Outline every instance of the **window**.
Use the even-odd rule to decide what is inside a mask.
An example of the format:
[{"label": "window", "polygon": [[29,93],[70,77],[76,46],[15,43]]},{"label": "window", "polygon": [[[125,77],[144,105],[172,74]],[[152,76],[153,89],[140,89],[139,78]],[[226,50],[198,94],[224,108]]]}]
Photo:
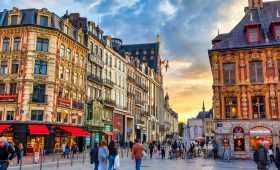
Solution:
[{"label": "window", "polygon": [[10,93],[8,94],[16,94],[17,83],[16,85],[16,83],[12,83],[11,85],[10,83]]},{"label": "window", "polygon": [[143,54],[146,55],[147,53],[146,49],[145,51],[144,49]]},{"label": "window", "polygon": [[48,17],[46,16],[40,16],[40,26],[42,26],[47,27],[48,25]]},{"label": "window", "polygon": [[90,42],[90,48],[89,46],[90,52],[91,53],[93,53],[93,45],[94,47],[93,42]]},{"label": "window", "polygon": [[68,47],[66,54],[66,58],[69,60],[71,60],[71,51]]},{"label": "window", "polygon": [[139,51],[136,51],[136,55],[139,55]]},{"label": "window", "polygon": [[76,52],[75,57],[75,63],[78,64],[79,62],[79,56]]},{"label": "window", "polygon": [[225,98],[225,118],[237,118],[237,98],[235,97],[229,97]]},{"label": "window", "polygon": [[62,98],[63,90],[60,86],[59,88],[58,95],[59,98]]},{"label": "window", "polygon": [[249,40],[247,41],[252,42],[257,42],[258,40],[258,28],[256,27],[252,28],[249,28]]},{"label": "window", "polygon": [[87,70],[88,74],[91,74],[92,65],[89,61]]},{"label": "window", "polygon": [[154,60],[154,56],[152,56],[151,55],[150,60]]},{"label": "window", "polygon": [[9,51],[10,38],[9,40],[9,38],[5,38],[3,41],[3,45],[2,50],[5,51]]},{"label": "window", "polygon": [[69,81],[70,79],[70,70],[68,69],[66,69],[66,80]]},{"label": "window", "polygon": [[105,64],[108,65],[108,55],[106,54],[105,60]]},{"label": "window", "polygon": [[84,58],[85,57],[81,57],[80,59],[80,63],[78,63],[82,66],[83,66]]},{"label": "window", "polygon": [[10,73],[15,74],[19,73],[18,72],[19,66],[19,61],[17,60],[13,60],[12,63],[12,72]]},{"label": "window", "polygon": [[278,26],[275,26],[276,32],[276,39],[280,39],[280,25],[276,25]]},{"label": "window", "polygon": [[35,62],[34,74],[41,74],[46,75],[47,73],[47,61],[43,61],[37,60]]},{"label": "window", "polygon": [[69,30],[68,26],[64,26],[64,33],[67,34],[68,34],[68,30]]},{"label": "window", "polygon": [[36,50],[38,51],[42,51],[47,52],[48,51],[48,47],[49,41],[48,39],[38,38],[37,39]]},{"label": "window", "polygon": [[61,65],[59,68],[59,76],[62,80],[64,77],[64,69]]},{"label": "window", "polygon": [[121,70],[121,61],[119,61],[119,70]]},{"label": "window", "polygon": [[76,72],[74,75],[74,84],[77,84],[78,80],[78,74]]},{"label": "window", "polygon": [[76,119],[72,118],[72,124],[76,124]]},{"label": "window", "polygon": [[82,120],[82,116],[78,116],[78,124],[81,124]]},{"label": "window", "polygon": [[4,60],[5,61],[1,61],[0,75],[1,74],[7,74],[8,72],[8,61]]},{"label": "window", "polygon": [[109,60],[109,66],[112,67],[112,57],[110,57]]},{"label": "window", "polygon": [[115,68],[117,68],[117,59],[115,59]]},{"label": "window", "polygon": [[20,46],[21,38],[17,37],[18,38],[14,38],[13,50],[16,51],[20,50]]},{"label": "window", "polygon": [[61,44],[60,47],[60,56],[63,57],[64,57],[65,53],[65,46]]},{"label": "window", "polygon": [[14,120],[14,111],[7,111],[6,118],[7,122],[8,121]]},{"label": "window", "polygon": [[45,93],[46,85],[44,84],[34,84],[33,89],[32,102],[44,103],[46,102],[46,98]]},{"label": "window", "polygon": [[57,122],[61,122],[61,112],[57,112],[56,120]]},{"label": "window", "polygon": [[11,25],[17,25],[18,15],[12,15],[11,18]]},{"label": "window", "polygon": [[64,98],[69,99],[69,90],[65,89],[64,94]]},{"label": "window", "polygon": [[250,82],[253,83],[258,83],[263,82],[263,77],[262,62],[260,61],[256,62],[250,62]]},{"label": "window", "polygon": [[154,50],[151,50],[151,54],[154,54]]},{"label": "window", "polygon": [[80,75],[80,79],[79,84],[82,85],[83,85],[83,77],[84,76]]},{"label": "window", "polygon": [[256,96],[252,97],[252,106],[253,118],[256,119],[263,118],[267,117],[265,115],[265,97],[263,96]]},{"label": "window", "polygon": [[68,121],[68,114],[65,114],[63,120],[64,123],[67,123]]},{"label": "window", "polygon": [[146,61],[146,56],[143,56],[142,59],[144,61]]},{"label": "window", "polygon": [[43,121],[44,110],[31,110],[31,121]]},{"label": "window", "polygon": [[233,63],[226,63],[228,64],[223,64],[223,70],[224,84],[235,84],[236,82],[236,77],[235,64]]},{"label": "window", "polygon": [[5,94],[5,84],[0,84],[0,94]]},{"label": "window", "polygon": [[0,121],[1,121],[5,120],[3,118],[3,111],[0,111]]},{"label": "window", "polygon": [[95,52],[97,56],[98,54],[98,47],[99,46],[95,45]]},{"label": "window", "polygon": [[78,35],[78,42],[81,43],[82,43],[82,36],[80,35]]}]

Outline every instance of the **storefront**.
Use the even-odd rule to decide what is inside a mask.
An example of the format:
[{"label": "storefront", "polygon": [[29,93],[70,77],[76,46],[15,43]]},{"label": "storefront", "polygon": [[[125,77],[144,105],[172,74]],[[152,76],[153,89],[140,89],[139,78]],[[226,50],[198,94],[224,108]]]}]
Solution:
[{"label": "storefront", "polygon": [[271,145],[273,145],[272,134],[271,130],[265,127],[255,127],[251,129],[250,128],[249,135],[250,135],[249,138],[250,147],[251,151],[256,149],[258,148],[260,143],[264,141],[268,141]]},{"label": "storefront", "polygon": [[118,140],[121,144],[123,144],[125,139],[125,134],[124,136],[125,132],[124,130],[125,128],[125,116],[120,114],[116,114],[115,112],[113,122],[113,130],[116,134],[116,137],[115,135],[114,140]]},{"label": "storefront", "polygon": [[234,147],[234,149],[235,153],[236,151],[240,151],[238,152],[243,151],[241,152],[245,151],[245,144],[244,133],[244,129],[241,127],[235,127],[233,130]]},{"label": "storefront", "polygon": [[115,135],[115,133],[113,131],[112,125],[106,124],[104,126],[102,138],[102,141],[106,141],[107,143],[111,141]]},{"label": "storefront", "polygon": [[45,139],[46,135],[49,135],[49,131],[46,125],[28,125],[28,130],[26,150],[26,154],[29,155],[33,155],[33,153],[42,153],[44,149],[45,143]]}]

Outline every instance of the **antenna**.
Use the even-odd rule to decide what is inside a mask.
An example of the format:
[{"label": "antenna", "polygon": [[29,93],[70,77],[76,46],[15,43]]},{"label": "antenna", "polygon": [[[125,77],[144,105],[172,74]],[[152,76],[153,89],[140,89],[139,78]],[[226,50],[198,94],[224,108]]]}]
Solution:
[{"label": "antenna", "polygon": [[99,22],[99,15],[98,18],[98,27],[100,23]]},{"label": "antenna", "polygon": [[114,34],[114,38],[116,38],[116,24],[115,22],[115,27]]}]

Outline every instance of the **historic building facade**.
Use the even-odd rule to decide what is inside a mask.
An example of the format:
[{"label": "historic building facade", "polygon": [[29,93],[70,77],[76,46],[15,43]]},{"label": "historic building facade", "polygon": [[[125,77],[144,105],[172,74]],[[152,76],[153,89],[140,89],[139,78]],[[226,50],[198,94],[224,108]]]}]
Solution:
[{"label": "historic building facade", "polygon": [[86,99],[84,95],[85,91],[86,83],[87,48],[84,44],[83,32],[72,27],[68,20],[63,20],[47,10],[46,8],[40,9],[34,9],[20,10],[14,7],[12,10],[0,12],[0,35],[1,39],[0,48],[0,61],[1,65],[0,78],[0,106],[1,134],[17,144],[20,142],[24,144],[27,154],[42,151],[43,146],[49,152],[58,146],[65,142],[73,143],[78,141],[81,150],[83,146],[83,138],[78,136],[86,136],[89,134],[82,130],[85,109],[83,104]]},{"label": "historic building facade", "polygon": [[280,66],[279,49],[279,37],[280,33],[279,28],[280,18],[279,11],[280,1],[270,2],[266,2],[249,0],[249,7],[245,7],[245,16],[235,27],[231,32],[218,35],[212,42],[214,47],[209,51],[209,55],[213,77],[213,105],[214,119],[216,127],[216,138],[221,144],[222,148],[230,148],[233,157],[238,158],[248,158],[252,156],[252,151],[258,147],[259,142],[266,140],[275,146],[279,143],[279,87],[280,74],[279,70]]}]

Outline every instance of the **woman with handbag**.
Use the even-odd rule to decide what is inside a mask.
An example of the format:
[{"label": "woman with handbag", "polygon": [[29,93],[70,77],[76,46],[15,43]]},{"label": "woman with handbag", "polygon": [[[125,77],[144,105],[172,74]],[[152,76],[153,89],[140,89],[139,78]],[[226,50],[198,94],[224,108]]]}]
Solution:
[{"label": "woman with handbag", "polygon": [[118,153],[117,151],[116,144],[113,140],[112,140],[109,145],[108,147],[109,153],[109,166],[108,170],[110,170],[114,169],[115,159]]}]

